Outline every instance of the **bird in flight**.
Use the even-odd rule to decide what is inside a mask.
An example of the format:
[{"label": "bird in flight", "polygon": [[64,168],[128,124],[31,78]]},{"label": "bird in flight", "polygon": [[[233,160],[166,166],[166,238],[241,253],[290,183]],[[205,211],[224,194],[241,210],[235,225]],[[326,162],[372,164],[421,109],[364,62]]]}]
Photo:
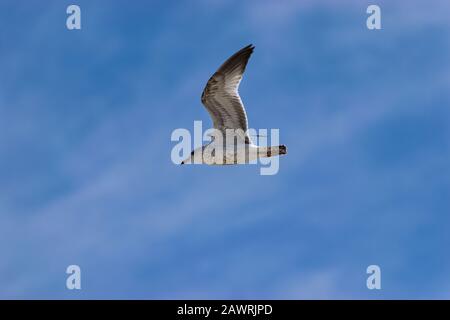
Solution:
[{"label": "bird in flight", "polygon": [[237,52],[224,62],[208,81],[200,99],[211,117],[213,122],[214,131],[211,142],[192,151],[189,157],[180,164],[201,163],[213,165],[243,164],[260,158],[287,154],[287,150],[285,145],[265,147],[255,145],[250,138],[248,132],[248,122],[245,109],[238,92],[239,85],[249,59],[254,50],[254,45],[248,45]]}]

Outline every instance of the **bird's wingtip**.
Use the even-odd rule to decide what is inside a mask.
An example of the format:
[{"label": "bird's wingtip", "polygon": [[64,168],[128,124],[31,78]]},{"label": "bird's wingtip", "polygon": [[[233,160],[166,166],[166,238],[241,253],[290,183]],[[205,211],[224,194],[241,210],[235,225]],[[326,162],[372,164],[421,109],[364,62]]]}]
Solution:
[{"label": "bird's wingtip", "polygon": [[253,51],[255,47],[252,43],[251,43],[247,45],[240,50],[242,51],[250,50]]}]

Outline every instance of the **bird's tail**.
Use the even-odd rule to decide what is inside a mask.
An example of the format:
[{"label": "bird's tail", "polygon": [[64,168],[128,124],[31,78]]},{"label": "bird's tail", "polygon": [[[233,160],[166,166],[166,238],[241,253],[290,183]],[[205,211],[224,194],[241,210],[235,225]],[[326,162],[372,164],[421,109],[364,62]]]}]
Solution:
[{"label": "bird's tail", "polygon": [[287,154],[287,149],[285,145],[278,145],[280,146],[263,147],[259,147],[258,153],[259,157],[270,157],[274,156]]}]

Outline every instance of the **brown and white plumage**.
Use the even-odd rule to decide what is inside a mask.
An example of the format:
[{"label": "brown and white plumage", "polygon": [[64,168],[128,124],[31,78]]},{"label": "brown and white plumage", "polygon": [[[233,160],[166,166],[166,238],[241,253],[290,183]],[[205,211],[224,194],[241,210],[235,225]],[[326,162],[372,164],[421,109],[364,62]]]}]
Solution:
[{"label": "brown and white plumage", "polygon": [[[201,163],[212,164],[230,164],[247,163],[259,158],[286,154],[287,151],[284,145],[269,147],[258,146],[253,144],[248,134],[248,122],[246,112],[238,91],[239,85],[241,81],[249,59],[254,49],[254,45],[248,45],[237,52],[224,62],[208,81],[202,94],[201,101],[209,113],[213,121],[213,127],[220,132],[227,142],[212,140],[209,144],[193,150],[188,158],[184,160],[181,164],[195,162],[195,155],[200,155]],[[236,143],[229,144],[235,139],[228,140],[229,129],[236,133]],[[221,150],[220,156],[218,152],[209,153],[205,152],[206,147],[211,147],[216,151]],[[244,157],[239,157],[239,155],[244,155]]]},{"label": "brown and white plumage", "polygon": [[[202,95],[201,100],[208,111],[213,121],[214,128],[220,130],[225,134],[226,129],[241,129],[245,134],[248,129],[248,122],[246,112],[238,91],[239,85],[242,79],[248,61],[254,49],[254,45],[248,45],[236,53],[223,63],[221,66],[208,81]],[[249,139],[246,133],[246,142],[249,143]]]}]

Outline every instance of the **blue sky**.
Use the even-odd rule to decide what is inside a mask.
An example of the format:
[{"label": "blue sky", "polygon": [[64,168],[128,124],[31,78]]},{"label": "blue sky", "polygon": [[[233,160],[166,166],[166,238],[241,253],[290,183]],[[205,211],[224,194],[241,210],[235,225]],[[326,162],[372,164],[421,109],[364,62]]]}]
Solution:
[{"label": "blue sky", "polygon": [[[165,1],[0,1],[0,298],[116,298],[163,299],[170,298],[381,299],[450,298],[449,212],[450,184],[450,60],[450,3],[444,0],[380,1],[181,1],[176,4]],[[176,166],[170,161],[171,133],[176,128],[193,128],[193,120],[210,121],[199,99],[207,79],[229,55],[251,42],[256,46],[240,88],[252,128],[280,128],[280,142],[288,146],[288,155],[280,159],[280,172],[273,176],[260,176],[258,166]],[[82,31],[68,31],[65,26],[67,5],[77,3],[82,9]],[[369,31],[366,27],[366,6],[376,2],[382,9],[382,31]],[[68,291],[65,286],[67,265],[78,264],[82,271],[82,291]],[[373,263],[382,267],[382,290],[366,289],[366,268]]]}]

